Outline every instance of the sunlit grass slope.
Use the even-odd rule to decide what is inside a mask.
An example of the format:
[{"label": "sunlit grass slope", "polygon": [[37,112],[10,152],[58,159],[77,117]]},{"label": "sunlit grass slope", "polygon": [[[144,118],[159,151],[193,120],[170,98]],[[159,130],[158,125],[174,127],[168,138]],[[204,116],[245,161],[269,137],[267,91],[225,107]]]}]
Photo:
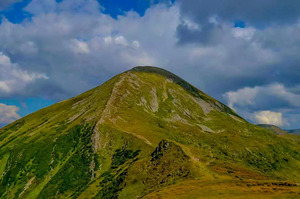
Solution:
[{"label": "sunlit grass slope", "polygon": [[168,71],[153,67],[136,67],[113,78],[100,86],[69,100],[64,101],[38,111],[0,129],[0,198],[217,198],[263,197],[268,198],[285,197],[296,198],[300,196],[299,186],[300,178],[300,138],[295,135],[279,135],[249,123],[229,108]]}]

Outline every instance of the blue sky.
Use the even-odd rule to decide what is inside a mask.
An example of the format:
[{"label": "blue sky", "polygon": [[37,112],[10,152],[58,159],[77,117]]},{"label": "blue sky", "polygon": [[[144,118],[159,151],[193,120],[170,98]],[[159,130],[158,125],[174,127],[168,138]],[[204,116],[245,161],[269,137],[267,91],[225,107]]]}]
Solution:
[{"label": "blue sky", "polygon": [[286,128],[300,128],[300,57],[300,2],[296,0],[285,1],[277,0],[255,0],[242,4],[237,0],[220,1],[216,0],[179,0],[175,1],[163,0],[132,0],[128,1],[110,0],[4,0],[0,2],[1,23],[0,28],[0,125],[2,126],[19,118],[54,103],[77,95],[104,82],[113,76],[137,65],[153,65],[167,69],[179,75],[210,95],[227,104],[252,123],[270,123]]},{"label": "blue sky", "polygon": [[[131,10],[136,11],[139,15],[143,16],[145,12],[150,6],[161,2],[157,1],[145,0],[131,0],[127,1],[115,0],[98,0],[102,7],[104,7],[100,10],[104,13],[109,15],[114,18],[117,18],[117,16],[122,15]],[[14,23],[19,23],[23,21],[24,19],[32,17],[31,13],[23,10],[31,1],[32,0],[25,0],[18,2],[7,5],[8,7],[0,13],[4,16],[10,21]],[[64,0],[56,0],[56,2],[61,2]],[[175,1],[170,1],[173,2]]]}]

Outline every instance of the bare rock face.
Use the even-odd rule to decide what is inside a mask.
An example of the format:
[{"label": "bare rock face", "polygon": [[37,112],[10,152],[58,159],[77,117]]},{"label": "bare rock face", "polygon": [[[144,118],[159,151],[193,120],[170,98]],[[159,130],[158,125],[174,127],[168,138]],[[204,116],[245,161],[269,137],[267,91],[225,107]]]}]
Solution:
[{"label": "bare rock face", "polygon": [[[159,145],[151,155],[152,157],[151,161],[159,160],[164,154],[165,153],[166,153],[169,148],[170,143],[168,141],[164,140],[162,140],[159,144]],[[173,143],[172,144],[173,146]]]},{"label": "bare rock face", "polygon": [[151,160],[145,164],[146,172],[147,170],[143,183],[146,187],[143,193],[148,193],[157,188],[171,184],[175,182],[180,179],[188,179],[191,172],[190,169],[191,165],[190,164],[190,157],[186,155],[182,149],[177,145],[172,142],[166,140],[162,140],[151,155]]}]

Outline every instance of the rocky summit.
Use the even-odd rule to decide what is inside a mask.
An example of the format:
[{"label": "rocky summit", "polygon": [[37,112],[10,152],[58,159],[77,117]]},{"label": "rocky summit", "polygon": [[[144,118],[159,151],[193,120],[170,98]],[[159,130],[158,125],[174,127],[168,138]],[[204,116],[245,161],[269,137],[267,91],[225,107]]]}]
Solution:
[{"label": "rocky summit", "polygon": [[249,123],[224,104],[214,99],[177,76],[165,70],[154,67],[136,67],[114,77],[100,86],[68,100],[60,102],[31,114],[7,126],[0,129],[0,198],[122,198],[126,199],[137,198],[151,199],[156,198],[276,198],[300,198],[300,136],[284,133],[276,133]]}]

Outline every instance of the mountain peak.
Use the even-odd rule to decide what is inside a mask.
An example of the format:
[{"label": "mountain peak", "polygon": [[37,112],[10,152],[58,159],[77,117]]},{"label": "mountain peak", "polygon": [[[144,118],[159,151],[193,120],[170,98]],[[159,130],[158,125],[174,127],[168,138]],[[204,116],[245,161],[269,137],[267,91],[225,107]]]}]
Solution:
[{"label": "mountain peak", "polygon": [[136,66],[129,70],[130,71],[139,72],[143,72],[154,73],[162,75],[172,79],[172,78],[177,79],[175,78],[181,79],[181,78],[167,70],[165,70],[165,69],[154,66]]},{"label": "mountain peak", "polygon": [[217,107],[220,111],[225,112],[240,118],[241,117],[234,112],[234,111],[227,106],[213,98],[189,83],[180,77],[162,68],[157,67],[153,66],[137,66],[128,71],[135,72],[140,72],[156,74],[160,75],[170,80],[184,89],[189,93],[195,97],[198,98],[202,99],[214,106]]},{"label": "mountain peak", "polygon": [[188,91],[189,91],[193,93],[198,93],[200,90],[195,87],[191,85],[187,82],[178,76],[162,68],[157,67],[153,66],[139,66],[135,67],[128,71],[138,72],[142,72],[158,74],[163,76],[167,78],[172,80],[175,83],[180,85]]},{"label": "mountain peak", "polygon": [[162,68],[157,67],[153,66],[137,66],[128,71],[139,72],[153,73],[161,75],[167,78],[172,80],[175,83],[180,85],[187,90],[193,93],[196,93],[200,91],[200,90],[190,84],[178,76]]}]

